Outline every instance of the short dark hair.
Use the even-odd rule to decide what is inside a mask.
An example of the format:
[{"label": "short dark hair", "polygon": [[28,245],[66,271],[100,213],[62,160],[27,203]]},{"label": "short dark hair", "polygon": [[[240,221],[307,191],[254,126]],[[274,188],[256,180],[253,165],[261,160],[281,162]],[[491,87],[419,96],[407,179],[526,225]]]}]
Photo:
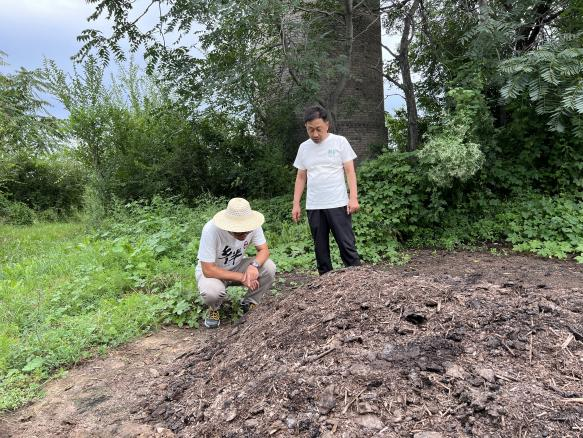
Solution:
[{"label": "short dark hair", "polygon": [[325,122],[329,121],[328,120],[328,113],[322,106],[317,105],[306,108],[304,114],[304,123],[320,118]]}]

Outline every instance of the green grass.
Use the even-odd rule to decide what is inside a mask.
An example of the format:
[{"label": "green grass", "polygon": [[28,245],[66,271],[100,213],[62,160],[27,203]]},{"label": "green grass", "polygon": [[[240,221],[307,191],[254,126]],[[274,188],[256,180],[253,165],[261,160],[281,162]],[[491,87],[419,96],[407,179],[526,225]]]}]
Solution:
[{"label": "green grass", "polygon": [[0,357],[0,410],[13,409],[40,395],[40,384],[63,367],[69,366],[95,353],[100,348],[118,345],[158,326],[165,313],[162,297],[136,288],[136,272],[128,268],[128,260],[133,254],[125,250],[120,251],[114,240],[92,238],[82,223],[43,223],[30,226],[0,226]]},{"label": "green grass", "polygon": [[[92,229],[84,223],[39,223],[27,226],[0,225],[0,410],[14,409],[41,395],[43,383],[78,362],[168,323],[197,327],[204,310],[194,281],[194,266],[202,225],[227,204],[225,200],[203,199],[192,209],[171,201],[155,198],[150,204],[134,203],[118,207],[98,229]],[[281,198],[266,202],[257,201],[256,209],[265,212],[266,222],[264,227],[278,271],[305,270],[315,267],[310,231],[306,223],[292,224],[289,218],[289,199]],[[332,244],[334,264],[341,265],[337,249]],[[237,295],[245,292],[237,289],[228,292]],[[235,304],[234,316],[240,311]]]}]

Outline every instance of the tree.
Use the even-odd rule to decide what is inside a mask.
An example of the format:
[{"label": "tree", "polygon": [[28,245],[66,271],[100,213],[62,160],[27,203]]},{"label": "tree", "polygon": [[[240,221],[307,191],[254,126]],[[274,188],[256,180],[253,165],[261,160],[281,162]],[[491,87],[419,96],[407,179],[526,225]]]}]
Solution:
[{"label": "tree", "polygon": [[[418,115],[415,88],[412,78],[410,56],[410,46],[415,35],[415,19],[422,0],[406,0],[399,3],[392,3],[382,8],[383,14],[383,21],[388,33],[400,31],[401,35],[397,53],[393,52],[387,45],[382,46],[392,55],[393,59],[387,63],[384,69],[384,77],[403,92],[406,104],[407,124],[407,152],[415,151],[418,147],[420,139],[418,120]],[[401,79],[396,78],[399,74]]]},{"label": "tree", "polygon": [[[273,114],[283,107],[285,111],[309,101],[316,101],[330,110],[334,122],[338,114],[341,99],[352,76],[353,50],[354,44],[372,24],[378,23],[378,0],[353,1],[309,0],[267,0],[232,2],[213,0],[194,2],[154,0],[142,11],[132,12],[133,4],[107,0],[89,0],[97,6],[90,20],[106,13],[114,19],[112,35],[106,36],[96,30],[86,30],[78,38],[85,43],[79,54],[79,59],[94,51],[107,62],[112,53],[121,60],[125,56],[120,46],[121,39],[128,38],[133,51],[143,45],[150,70],[157,69],[183,100],[193,106],[198,106],[203,100],[213,105],[216,109],[247,116],[248,120],[254,120],[260,129],[273,121]],[[159,22],[150,29],[140,30],[139,25],[141,19],[156,8]],[[179,34],[174,44],[163,39],[170,31]],[[368,20],[363,33],[354,24]],[[205,30],[193,31],[197,23],[205,23]],[[197,42],[181,43],[195,35]],[[197,50],[203,51],[204,58],[196,56]]]},{"label": "tree", "polygon": [[[0,74],[0,152],[5,153],[15,153],[20,151],[35,154],[58,149],[63,138],[61,122],[47,112],[48,102],[41,98],[40,94],[47,91],[46,81],[40,70],[30,71],[22,68],[14,74]],[[3,58],[6,54],[0,50],[0,66],[7,65]]]},{"label": "tree", "polygon": [[[27,160],[61,148],[64,137],[63,124],[46,110],[48,103],[39,96],[46,91],[46,82],[40,70],[29,71],[22,68],[13,74],[6,74],[0,73],[0,194],[4,191],[6,185],[17,177],[21,165]],[[0,66],[7,65],[4,59],[5,53],[0,51]]]}]

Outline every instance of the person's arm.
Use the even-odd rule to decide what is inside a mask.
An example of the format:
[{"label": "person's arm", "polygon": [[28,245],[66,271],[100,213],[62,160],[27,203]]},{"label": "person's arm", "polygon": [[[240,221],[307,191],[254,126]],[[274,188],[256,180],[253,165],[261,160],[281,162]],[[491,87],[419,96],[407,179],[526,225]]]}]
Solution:
[{"label": "person's arm", "polygon": [[245,274],[238,272],[226,270],[219,267],[213,262],[202,262],[201,260],[201,264],[203,275],[208,278],[215,278],[221,280],[238,282],[243,283]]},{"label": "person's arm", "polygon": [[348,184],[349,194],[349,202],[347,208],[347,214],[356,213],[360,208],[358,200],[357,186],[357,182],[356,173],[353,160],[350,160],[343,163],[345,173]]},{"label": "person's arm", "polygon": [[261,266],[266,262],[270,255],[270,252],[267,243],[263,243],[265,244],[257,245],[256,247],[257,253],[255,257],[256,262]]},{"label": "person's arm", "polygon": [[307,171],[304,169],[298,169],[294,188],[294,192],[292,212],[292,220],[297,223],[301,217],[301,200],[306,183],[307,179]]}]

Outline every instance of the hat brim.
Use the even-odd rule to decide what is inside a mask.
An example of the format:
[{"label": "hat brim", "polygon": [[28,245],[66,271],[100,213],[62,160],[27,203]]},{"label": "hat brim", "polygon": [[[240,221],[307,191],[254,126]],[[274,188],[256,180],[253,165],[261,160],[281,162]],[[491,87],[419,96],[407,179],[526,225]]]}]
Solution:
[{"label": "hat brim", "polygon": [[250,215],[243,217],[239,217],[235,218],[227,215],[226,210],[222,210],[213,216],[213,221],[214,225],[223,230],[233,232],[246,232],[254,230],[259,227],[265,222],[264,215],[256,211],[251,211]]}]

